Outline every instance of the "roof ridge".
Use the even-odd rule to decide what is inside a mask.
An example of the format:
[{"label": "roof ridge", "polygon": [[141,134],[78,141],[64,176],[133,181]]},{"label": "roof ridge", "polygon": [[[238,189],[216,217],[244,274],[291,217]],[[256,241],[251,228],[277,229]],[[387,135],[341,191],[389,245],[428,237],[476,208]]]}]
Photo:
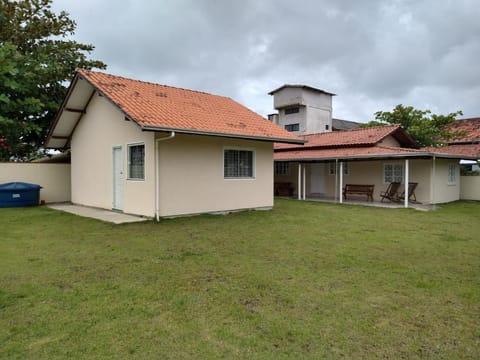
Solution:
[{"label": "roof ridge", "polygon": [[[395,125],[379,125],[370,127],[358,128],[357,128],[341,131],[343,133],[349,133],[353,132],[364,131],[372,129],[387,128],[392,128],[392,130],[395,128],[401,128],[401,125],[397,124],[393,124]],[[306,134],[302,136],[304,137],[329,134],[335,134],[339,132],[337,131],[332,131],[328,132],[323,132],[311,134]]]},{"label": "roof ridge", "polygon": [[373,145],[376,147],[383,148],[391,150],[399,150],[411,152],[426,152],[421,150],[423,149],[417,149],[401,147],[388,146],[382,145]]},{"label": "roof ridge", "polygon": [[151,85],[158,86],[185,91],[207,95],[230,99],[230,100],[234,100],[229,97],[206,92],[204,91],[195,90],[174,86],[157,83],[149,81],[135,79],[127,77],[100,71],[89,70],[87,69],[80,68],[76,70],[80,74],[83,72],[98,74],[109,76],[120,79],[139,83]]}]

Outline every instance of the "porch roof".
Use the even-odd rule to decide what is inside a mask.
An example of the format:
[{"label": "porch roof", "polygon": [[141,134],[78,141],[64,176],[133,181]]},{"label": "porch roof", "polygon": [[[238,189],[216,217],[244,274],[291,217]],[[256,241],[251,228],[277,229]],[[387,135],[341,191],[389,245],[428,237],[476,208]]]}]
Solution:
[{"label": "porch roof", "polygon": [[318,161],[341,160],[360,160],[398,158],[430,158],[434,157],[441,158],[468,159],[476,159],[476,156],[469,155],[447,151],[442,148],[420,149],[413,149],[375,145],[374,146],[350,147],[319,149],[303,149],[277,152],[274,153],[274,161]]}]

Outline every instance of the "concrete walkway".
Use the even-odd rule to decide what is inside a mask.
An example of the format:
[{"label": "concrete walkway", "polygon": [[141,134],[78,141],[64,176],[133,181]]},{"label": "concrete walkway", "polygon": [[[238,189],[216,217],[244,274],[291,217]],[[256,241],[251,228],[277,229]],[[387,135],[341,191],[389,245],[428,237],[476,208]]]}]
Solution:
[{"label": "concrete walkway", "polygon": [[[343,201],[343,204],[352,205],[370,206],[374,207],[391,208],[404,208],[404,203],[402,202],[399,203],[387,201],[383,202],[377,201],[372,202],[364,200],[355,200],[349,199]],[[434,210],[436,206],[428,204],[416,203],[409,202],[408,206],[413,209],[421,211],[425,211]],[[309,201],[314,201],[331,203],[335,203],[339,204],[338,200],[333,198],[321,197],[307,197],[306,200]],[[297,198],[291,197],[284,197],[287,198],[297,200]],[[302,199],[297,201],[303,201]]]},{"label": "concrete walkway", "polygon": [[46,206],[49,208],[62,211],[81,216],[118,224],[145,221],[150,220],[147,218],[125,214],[119,212],[89,207],[70,204],[66,203],[60,204],[51,204]]}]

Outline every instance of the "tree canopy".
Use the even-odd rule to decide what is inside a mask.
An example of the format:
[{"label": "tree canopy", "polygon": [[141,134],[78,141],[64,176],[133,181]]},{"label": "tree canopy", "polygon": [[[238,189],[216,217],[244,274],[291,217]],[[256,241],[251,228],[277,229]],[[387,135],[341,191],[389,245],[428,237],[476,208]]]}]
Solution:
[{"label": "tree canopy", "polygon": [[103,62],[86,58],[94,49],[93,45],[79,43],[70,39],[76,28],[76,24],[66,12],[54,13],[51,8],[52,0],[22,0],[18,1],[0,0],[0,160],[26,160],[41,147],[51,123],[67,91],[66,83],[72,79],[76,68],[107,68]]},{"label": "tree canopy", "polygon": [[417,141],[420,146],[440,146],[445,144],[450,139],[463,134],[459,132],[450,131],[450,125],[455,122],[457,116],[462,115],[462,111],[459,111],[445,115],[432,114],[430,110],[420,110],[416,109],[411,106],[406,106],[399,104],[391,112],[379,111],[375,113],[375,120],[363,125],[362,127],[381,126],[398,124]]}]

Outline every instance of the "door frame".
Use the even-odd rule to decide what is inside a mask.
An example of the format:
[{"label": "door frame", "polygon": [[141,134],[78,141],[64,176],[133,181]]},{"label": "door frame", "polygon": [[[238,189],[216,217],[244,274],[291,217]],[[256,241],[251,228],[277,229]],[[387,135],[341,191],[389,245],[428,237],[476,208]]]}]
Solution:
[{"label": "door frame", "polygon": [[[123,175],[124,171],[123,166],[124,168],[123,159],[123,145],[116,145],[112,147],[112,209],[123,211],[124,189],[124,182],[123,184],[124,177]],[[115,154],[118,149],[120,156],[118,165]],[[118,179],[116,175],[116,170],[119,166],[120,171],[119,174]],[[117,185],[120,185],[120,189],[119,194],[117,192]]]},{"label": "door frame", "polygon": [[310,195],[319,195],[324,196],[326,192],[326,167],[325,163],[310,163]]}]

